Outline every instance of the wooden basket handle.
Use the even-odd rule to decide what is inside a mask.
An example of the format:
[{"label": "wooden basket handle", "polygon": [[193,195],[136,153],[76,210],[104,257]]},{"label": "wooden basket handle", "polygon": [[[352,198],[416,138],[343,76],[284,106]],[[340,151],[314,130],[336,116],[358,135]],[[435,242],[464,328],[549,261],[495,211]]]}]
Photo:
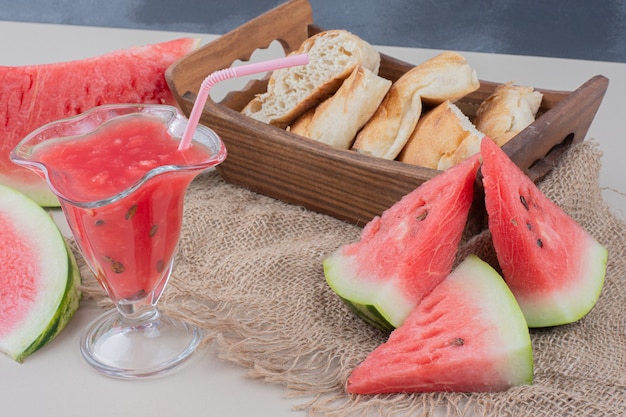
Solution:
[{"label": "wooden basket handle", "polygon": [[[230,67],[235,60],[249,61],[252,54],[256,49],[268,48],[272,42],[279,41],[286,54],[298,49],[308,36],[307,28],[313,21],[312,10],[308,0],[290,0],[253,19],[222,36],[217,40],[209,43],[188,55],[185,59],[184,65],[172,65],[167,72],[167,78],[171,89],[175,92],[175,96],[182,97],[191,93],[194,97],[198,92],[202,81],[210,74],[218,70]],[[237,93],[228,96],[222,103],[228,107],[238,110]],[[250,96],[250,88],[265,89],[265,83],[256,83],[261,85],[248,88],[246,96]],[[206,106],[214,104],[210,99]],[[185,106],[181,106],[186,111]]]},{"label": "wooden basket handle", "polygon": [[[601,75],[596,75],[582,85],[551,108],[551,114],[547,117],[540,117],[529,126],[504,145],[503,149],[518,166],[525,170],[528,176],[534,181],[540,180],[550,171],[569,147],[584,140],[591,124],[599,108],[608,87],[609,80]],[[544,101],[554,96],[559,96],[563,93],[554,93],[548,90],[544,90]]]}]

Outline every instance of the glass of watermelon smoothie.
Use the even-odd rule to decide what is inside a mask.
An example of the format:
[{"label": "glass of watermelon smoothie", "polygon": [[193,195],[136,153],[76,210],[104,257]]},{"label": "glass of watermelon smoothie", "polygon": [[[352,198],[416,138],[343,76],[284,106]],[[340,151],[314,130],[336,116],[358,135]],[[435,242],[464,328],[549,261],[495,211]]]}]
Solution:
[{"label": "glass of watermelon smoothie", "polygon": [[87,362],[99,371],[114,377],[133,378],[160,374],[184,362],[193,352],[202,338],[201,329],[160,313],[156,305],[171,274],[183,217],[183,202],[187,187],[197,175],[214,167],[226,158],[226,150],[220,138],[211,130],[201,125],[197,127],[190,147],[182,151],[177,149],[188,120],[173,107],[164,105],[129,105],[102,105],[74,117],[50,123],[36,130],[21,141],[11,154],[11,159],[16,163],[29,168],[41,175],[58,197],[77,244],[97,279],[117,307],[94,321],[81,338],[81,351]]}]

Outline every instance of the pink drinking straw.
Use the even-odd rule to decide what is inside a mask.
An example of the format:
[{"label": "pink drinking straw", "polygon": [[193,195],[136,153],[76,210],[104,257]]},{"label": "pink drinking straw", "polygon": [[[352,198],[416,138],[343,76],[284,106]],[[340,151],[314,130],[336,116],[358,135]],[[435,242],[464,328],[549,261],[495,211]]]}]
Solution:
[{"label": "pink drinking straw", "polygon": [[185,150],[190,146],[193,135],[198,123],[212,87],[219,82],[232,78],[277,70],[278,69],[308,64],[309,60],[307,54],[299,54],[276,59],[243,65],[236,67],[232,67],[216,71],[205,78],[200,87],[199,92],[193,107],[186,127],[179,145],[178,150]]}]

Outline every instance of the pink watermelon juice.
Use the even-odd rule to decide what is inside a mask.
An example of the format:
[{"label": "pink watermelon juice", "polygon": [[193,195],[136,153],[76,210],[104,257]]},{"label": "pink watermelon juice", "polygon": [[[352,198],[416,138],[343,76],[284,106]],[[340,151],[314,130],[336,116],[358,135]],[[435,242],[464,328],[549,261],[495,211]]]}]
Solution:
[{"label": "pink watermelon juice", "polygon": [[[78,244],[101,284],[114,301],[143,298],[153,293],[156,288],[164,285],[178,243],[181,226],[184,195],[187,187],[198,172],[191,170],[175,170],[163,175],[157,175],[144,182],[140,180],[151,170],[170,165],[187,166],[201,163],[210,157],[210,151],[194,141],[188,150],[177,151],[178,140],[170,135],[164,122],[156,117],[143,115],[132,115],[106,123],[89,135],[51,140],[34,147],[33,157],[48,168],[50,186],[62,197],[61,204]],[[109,199],[107,204],[88,204]],[[128,189],[138,185],[138,189],[128,193]]]}]

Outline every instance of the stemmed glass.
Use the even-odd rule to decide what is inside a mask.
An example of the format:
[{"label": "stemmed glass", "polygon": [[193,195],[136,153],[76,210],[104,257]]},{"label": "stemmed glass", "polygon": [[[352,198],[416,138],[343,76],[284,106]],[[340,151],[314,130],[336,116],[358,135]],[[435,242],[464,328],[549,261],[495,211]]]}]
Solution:
[{"label": "stemmed glass", "polygon": [[202,331],[192,324],[160,313],[157,303],[169,279],[182,225],[184,196],[188,186],[196,176],[222,162],[226,156],[226,150],[220,138],[208,128],[199,124],[194,133],[192,147],[181,152],[177,147],[188,120],[173,107],[165,105],[141,105],[121,104],[100,106],[73,117],[50,123],[34,131],[21,141],[11,154],[12,161],[39,173],[57,196],[76,242],[88,265],[117,308],[104,314],[92,322],[81,338],[81,354],[92,367],[108,375],[121,378],[134,378],[157,375],[174,368],[189,358],[202,339]]}]

